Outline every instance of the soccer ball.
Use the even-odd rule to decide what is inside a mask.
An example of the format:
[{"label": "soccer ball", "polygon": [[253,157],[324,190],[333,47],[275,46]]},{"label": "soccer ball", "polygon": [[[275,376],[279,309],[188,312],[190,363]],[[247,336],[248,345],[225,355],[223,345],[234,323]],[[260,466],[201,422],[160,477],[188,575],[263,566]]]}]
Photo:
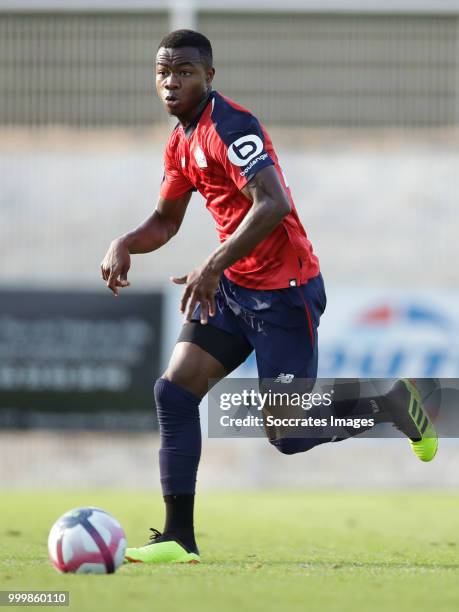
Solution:
[{"label": "soccer ball", "polygon": [[48,546],[49,556],[52,564],[60,573],[113,573],[123,563],[126,547],[126,540],[124,532],[121,526],[113,516],[103,510],[93,507],[72,509],[57,520],[51,529],[48,539]]}]

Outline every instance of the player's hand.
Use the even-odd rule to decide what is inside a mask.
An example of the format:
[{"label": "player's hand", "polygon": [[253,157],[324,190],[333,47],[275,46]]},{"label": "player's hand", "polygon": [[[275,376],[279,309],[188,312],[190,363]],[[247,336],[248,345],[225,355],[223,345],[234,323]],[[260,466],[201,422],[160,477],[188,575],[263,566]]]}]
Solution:
[{"label": "player's hand", "polygon": [[127,247],[122,240],[118,239],[112,242],[101,264],[101,272],[102,278],[106,283],[108,288],[112,291],[115,296],[119,296],[119,289],[130,286],[127,276],[130,266],[131,261],[129,251]]},{"label": "player's hand", "polygon": [[186,311],[186,319],[190,321],[197,304],[199,303],[201,307],[201,316],[200,320],[201,324],[208,324],[208,316],[214,316],[216,311],[215,300],[215,294],[217,290],[221,274],[221,271],[216,269],[207,262],[187,275],[182,277],[171,277],[171,281],[177,284],[187,284],[182,296],[180,306],[180,310],[184,315]]}]

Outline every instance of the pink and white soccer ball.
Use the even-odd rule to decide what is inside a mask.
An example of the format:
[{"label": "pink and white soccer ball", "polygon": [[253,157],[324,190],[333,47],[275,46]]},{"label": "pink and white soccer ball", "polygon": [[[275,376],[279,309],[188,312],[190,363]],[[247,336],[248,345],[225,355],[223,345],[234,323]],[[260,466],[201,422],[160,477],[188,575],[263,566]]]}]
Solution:
[{"label": "pink and white soccer ball", "polygon": [[126,547],[126,538],[122,527],[112,515],[98,508],[91,507],[73,509],[60,517],[52,527],[48,539],[48,549],[51,562],[58,571],[64,573],[113,573],[123,563]]}]

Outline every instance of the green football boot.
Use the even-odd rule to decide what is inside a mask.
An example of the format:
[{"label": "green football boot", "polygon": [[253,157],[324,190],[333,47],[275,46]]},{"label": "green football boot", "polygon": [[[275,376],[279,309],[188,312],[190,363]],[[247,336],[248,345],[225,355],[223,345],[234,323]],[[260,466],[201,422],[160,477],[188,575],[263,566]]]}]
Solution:
[{"label": "green football boot", "polygon": [[414,383],[407,379],[399,379],[388,394],[389,407],[394,425],[409,438],[410,444],[415,455],[423,462],[429,462],[435,457],[438,447],[438,437],[435,428],[423,406],[421,397]]},{"label": "green football boot", "polygon": [[142,547],[134,548],[127,548],[125,554],[125,563],[142,563],[151,564],[174,563],[190,563],[195,564],[200,562],[199,552],[189,551],[182,544],[166,535],[162,534],[157,529],[149,528],[153,532],[150,538],[150,542]]}]

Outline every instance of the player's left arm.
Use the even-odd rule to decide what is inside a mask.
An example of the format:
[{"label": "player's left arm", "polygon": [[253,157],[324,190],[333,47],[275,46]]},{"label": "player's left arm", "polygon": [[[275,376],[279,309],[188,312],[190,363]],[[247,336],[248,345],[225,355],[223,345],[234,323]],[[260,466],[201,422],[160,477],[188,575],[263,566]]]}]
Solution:
[{"label": "player's left arm", "polygon": [[186,317],[190,321],[197,303],[201,304],[201,323],[207,324],[209,315],[213,316],[215,312],[215,293],[217,289],[220,277],[224,270],[248,254],[261,242],[267,237],[291,210],[290,202],[276,170],[273,165],[269,165],[258,172],[242,189],[245,196],[252,201],[252,205],[244,219],[234,233],[209,256],[203,264],[184,277],[171,279],[176,283],[187,285],[183,294],[180,308],[182,313],[186,313]]}]

